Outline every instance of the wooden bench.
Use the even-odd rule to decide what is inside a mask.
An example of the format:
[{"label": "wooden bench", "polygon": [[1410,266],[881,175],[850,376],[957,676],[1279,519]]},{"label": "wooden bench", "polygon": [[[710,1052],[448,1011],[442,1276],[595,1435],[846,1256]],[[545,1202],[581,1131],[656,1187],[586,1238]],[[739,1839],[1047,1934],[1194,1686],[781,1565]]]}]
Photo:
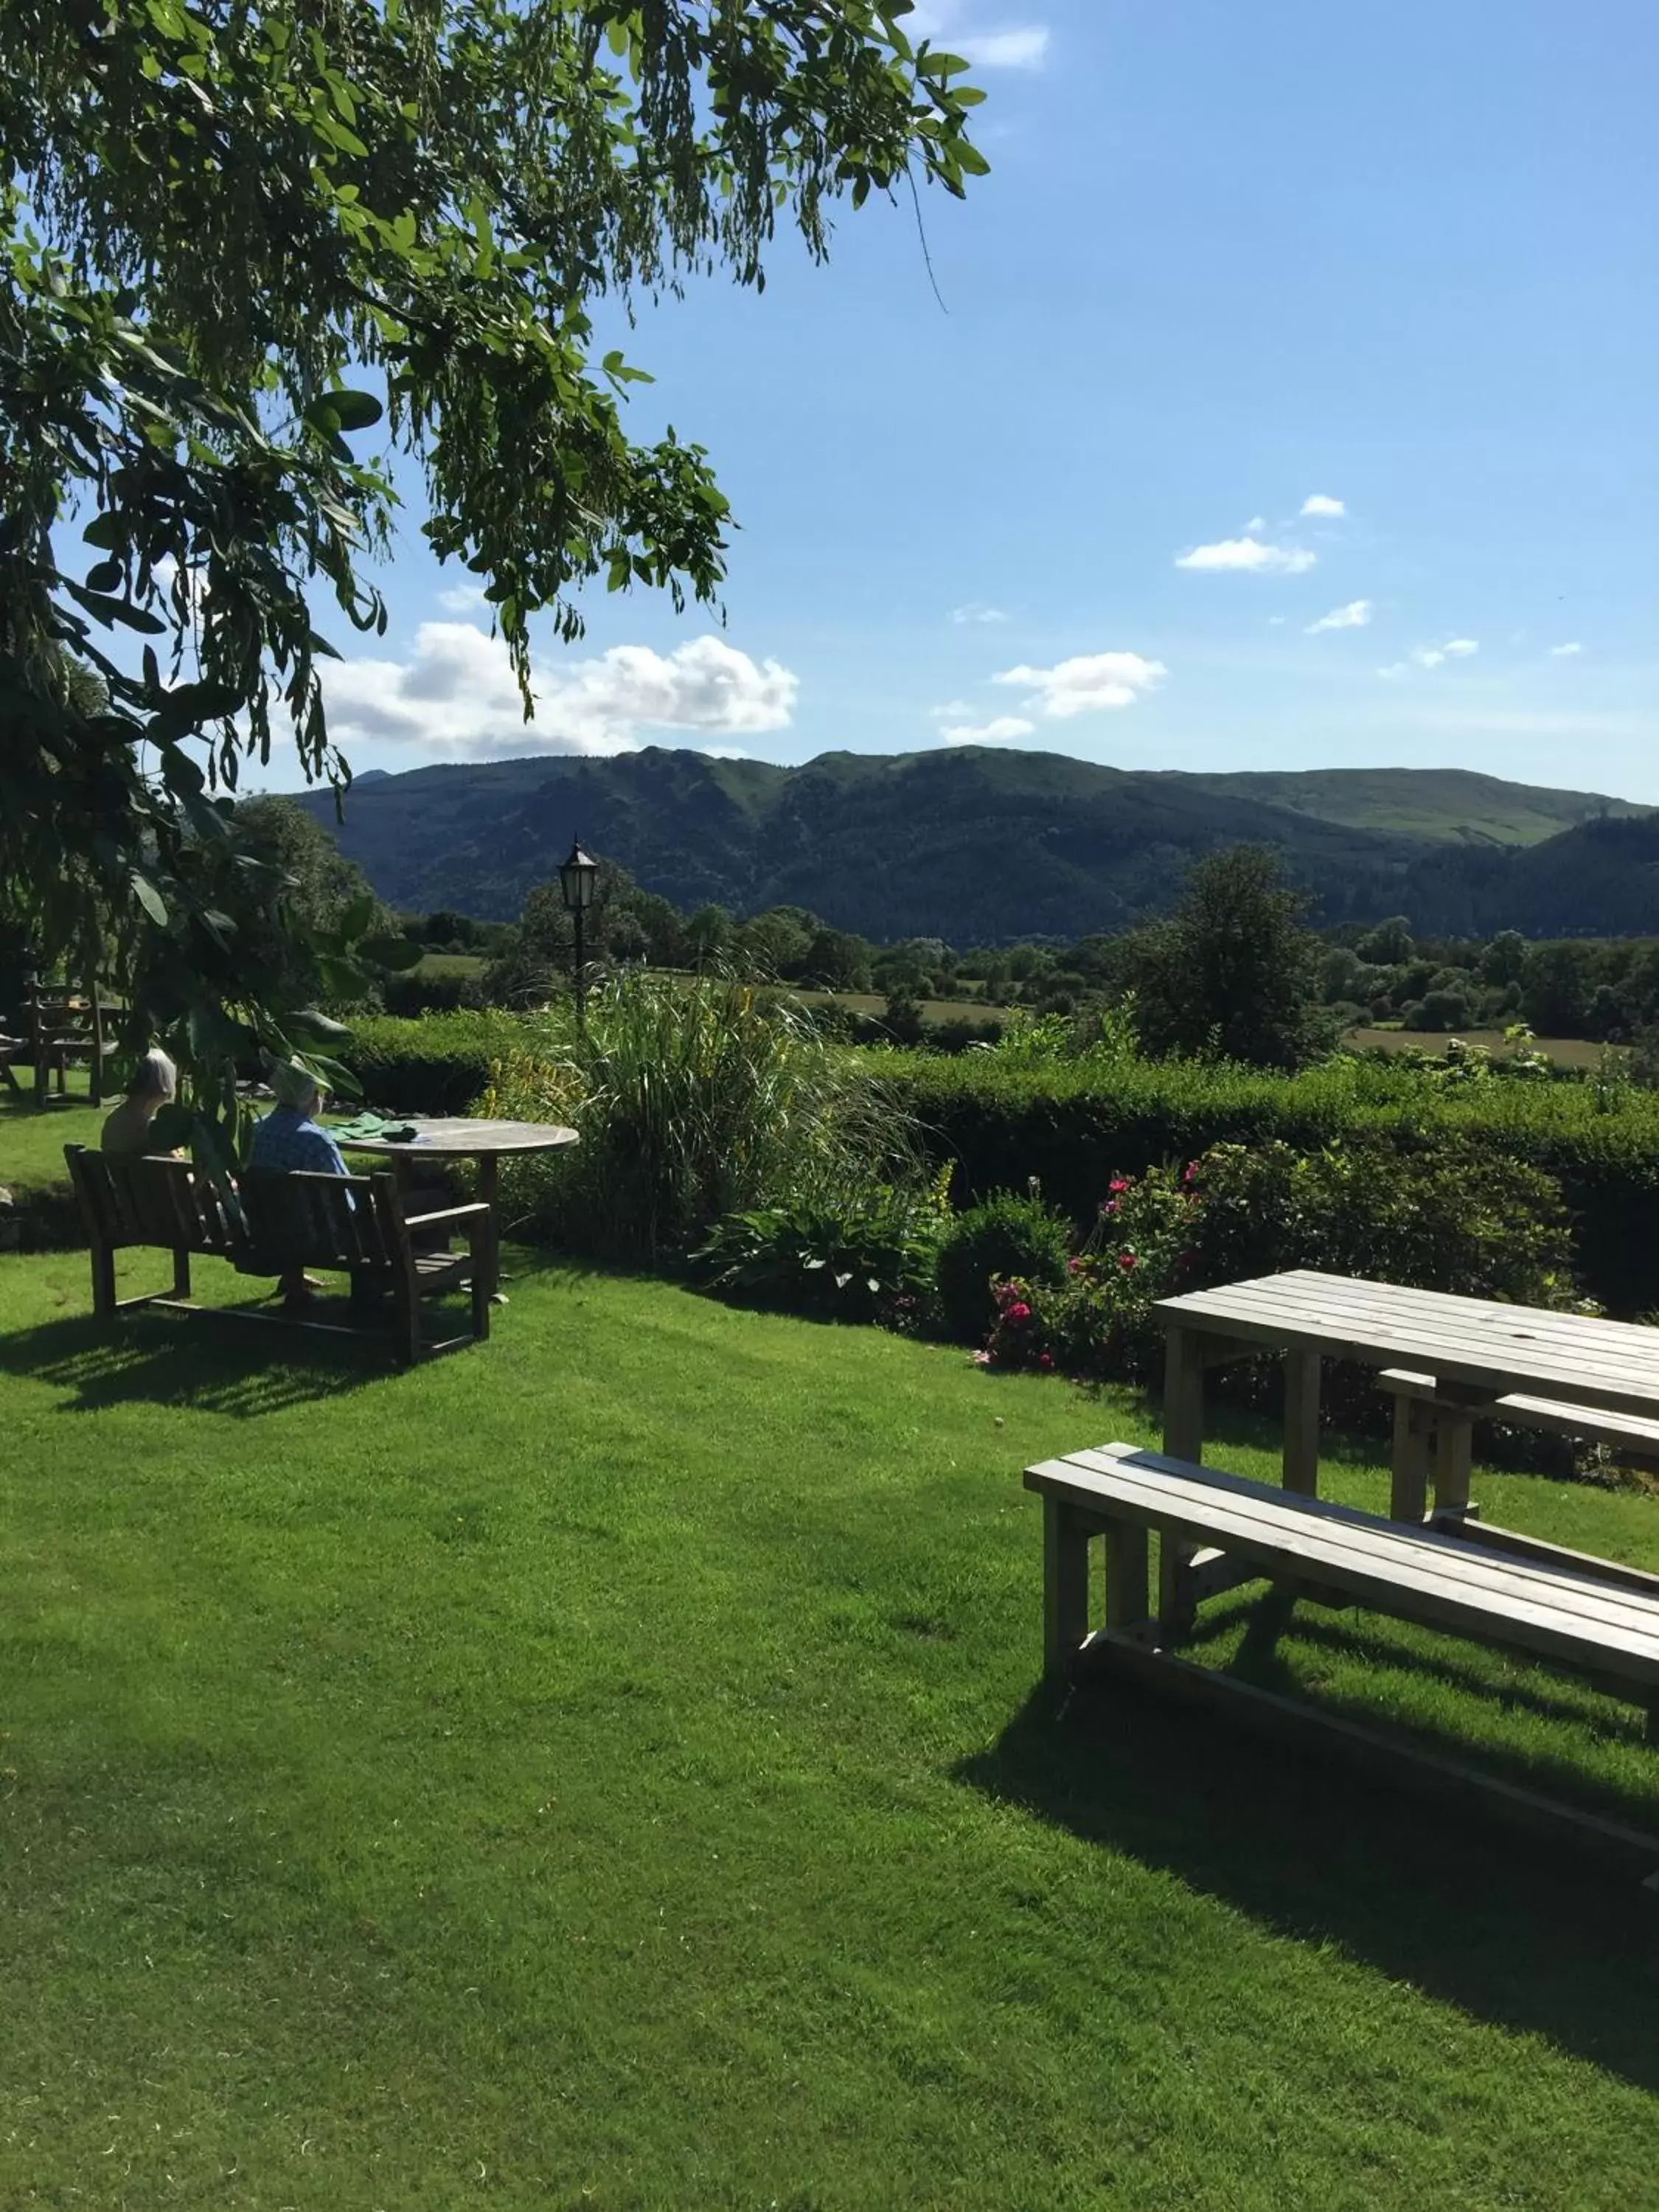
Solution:
[{"label": "wooden bench", "polygon": [[[489,1337],[495,1248],[490,1206],[479,1201],[408,1215],[397,1177],[388,1170],[362,1177],[293,1170],[278,1175],[244,1175],[238,1185],[250,1234],[263,1259],[282,1273],[298,1269],[348,1272],[360,1304],[389,1291],[394,1309],[396,1354],[401,1364]],[[428,1344],[422,1337],[420,1303],[464,1287],[471,1293],[471,1333]],[[424,1249],[429,1239],[454,1233],[465,1239],[465,1252]],[[304,1321],[306,1326],[341,1326]]]},{"label": "wooden bench", "polygon": [[[100,1316],[147,1306],[193,1313],[205,1310],[347,1334],[363,1335],[366,1328],[281,1312],[202,1308],[191,1302],[191,1261],[198,1255],[222,1258],[245,1273],[272,1276],[299,1269],[349,1273],[355,1303],[363,1313],[388,1293],[392,1304],[394,1356],[400,1364],[489,1336],[493,1244],[489,1207],[478,1203],[405,1218],[395,1176],[346,1177],[306,1173],[246,1176],[227,1194],[188,1162],[166,1158],[125,1158],[70,1145],[64,1155],[90,1243],[94,1310]],[[174,1263],[171,1288],[122,1299],[115,1294],[115,1253],[135,1247],[167,1250]],[[428,1344],[423,1339],[420,1308],[424,1300],[465,1287],[471,1297],[471,1331]],[[418,1249],[415,1240],[454,1231],[465,1237],[465,1254]]]},{"label": "wooden bench", "polygon": [[[1547,1563],[1552,1559],[1659,1598],[1659,1575],[1612,1562],[1601,1561],[1515,1531],[1479,1522],[1480,1508],[1470,1501],[1473,1428],[1482,1419],[1609,1445],[1636,1466],[1659,1469],[1659,1419],[1518,1393],[1500,1394],[1394,1368],[1379,1372],[1377,1383],[1394,1401],[1392,1517],[1467,1534],[1481,1546]],[[1427,1501],[1431,1483],[1434,1500],[1431,1510]]]},{"label": "wooden bench", "polygon": [[[1480,1796],[1530,1826],[1589,1844],[1659,1887],[1659,1839],[1552,1801],[1174,1656],[1169,1649],[1186,1624],[1163,1624],[1150,1615],[1148,1531],[1157,1530],[1165,1543],[1216,1547],[1259,1575],[1304,1591],[1534,1656],[1581,1672],[1601,1689],[1643,1709],[1650,1741],[1659,1735],[1659,1598],[1563,1565],[1502,1556],[1453,1534],[1391,1522],[1342,1505],[1234,1477],[1116,1443],[1029,1467],[1024,1480],[1044,1501],[1044,1661],[1052,1672],[1088,1662],[1183,1695],[1273,1735],[1318,1741],[1411,1786],[1438,1795]],[[1091,1632],[1089,1545],[1097,1534],[1106,1547],[1103,1625]]]},{"label": "wooden bench", "polygon": [[[163,1157],[132,1158],[74,1145],[64,1146],[64,1158],[91,1248],[94,1310],[101,1316],[147,1305],[185,1305],[191,1297],[191,1261],[193,1256],[215,1256],[252,1270],[252,1251],[240,1211],[188,1163]],[[121,1299],[116,1296],[114,1256],[118,1250],[137,1247],[164,1249],[173,1255],[173,1281],[170,1289]]]}]

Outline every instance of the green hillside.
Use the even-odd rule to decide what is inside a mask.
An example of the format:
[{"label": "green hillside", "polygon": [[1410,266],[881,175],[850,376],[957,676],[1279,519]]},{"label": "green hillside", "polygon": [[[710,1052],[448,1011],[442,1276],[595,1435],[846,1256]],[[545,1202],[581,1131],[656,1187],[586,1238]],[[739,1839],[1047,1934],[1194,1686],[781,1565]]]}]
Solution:
[{"label": "green hillside", "polygon": [[1425,842],[1520,845],[1537,843],[1587,819],[1644,812],[1627,802],[1595,794],[1526,786],[1462,769],[1377,769],[1193,775],[1189,780],[1213,793],[1247,797],[1332,822]]},{"label": "green hillside", "polygon": [[[935,933],[961,945],[1119,929],[1167,908],[1192,860],[1224,845],[1252,841],[1278,848],[1327,924],[1407,910],[1424,930],[1467,926],[1567,928],[1659,928],[1659,886],[1646,857],[1648,816],[1620,801],[1516,785],[1460,771],[1380,770],[1224,775],[1125,771],[1059,755],[957,746],[896,757],[831,752],[793,769],[659,748],[601,759],[564,757],[438,767],[366,779],[349,793],[340,842],[387,901],[409,910],[452,908],[484,919],[512,918],[533,884],[548,879],[577,831],[592,850],[619,860],[642,884],[686,908],[715,901],[741,914],[791,902],[878,940]],[[1594,844],[1593,831],[1634,832],[1624,847]],[[307,802],[332,827],[332,799],[318,793]]]}]

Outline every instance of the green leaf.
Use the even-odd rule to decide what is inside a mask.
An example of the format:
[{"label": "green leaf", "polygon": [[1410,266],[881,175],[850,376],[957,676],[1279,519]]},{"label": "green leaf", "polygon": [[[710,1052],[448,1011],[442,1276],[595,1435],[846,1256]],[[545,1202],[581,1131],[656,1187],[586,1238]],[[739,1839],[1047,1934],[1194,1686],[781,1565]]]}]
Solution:
[{"label": "green leaf", "polygon": [[168,921],[168,912],[166,903],[155,885],[143,872],[134,870],[131,879],[133,890],[140,903],[154,922],[160,927],[166,927]]},{"label": "green leaf", "polygon": [[337,924],[337,935],[341,942],[347,944],[362,936],[374,921],[377,904],[372,893],[365,892],[352,901],[342,915]]},{"label": "green leaf", "polygon": [[384,410],[380,402],[373,394],[362,391],[341,389],[319,395],[304,409],[303,418],[311,428],[328,435],[342,431],[364,429],[380,421]]},{"label": "green leaf", "polygon": [[302,1039],[325,1042],[343,1040],[352,1033],[347,1025],[314,1009],[304,1009],[293,1012],[287,1017],[287,1024],[295,1036]]},{"label": "green leaf", "polygon": [[166,624],[149,611],[102,592],[90,590],[64,580],[66,588],[80,605],[106,627],[118,623],[139,633],[154,635],[165,634]]}]

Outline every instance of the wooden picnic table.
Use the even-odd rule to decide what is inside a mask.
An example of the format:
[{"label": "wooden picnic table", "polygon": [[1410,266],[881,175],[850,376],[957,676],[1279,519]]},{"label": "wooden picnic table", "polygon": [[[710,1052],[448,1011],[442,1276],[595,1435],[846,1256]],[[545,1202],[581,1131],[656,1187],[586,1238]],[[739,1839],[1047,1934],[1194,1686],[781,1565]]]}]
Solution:
[{"label": "wooden picnic table", "polygon": [[473,1159],[478,1169],[477,1197],[489,1206],[489,1260],[492,1291],[499,1282],[498,1167],[501,1158],[566,1149],[580,1142],[577,1131],[560,1125],[460,1117],[405,1117],[398,1125],[411,1127],[415,1135],[406,1139],[340,1137],[340,1150],[379,1155],[406,1167],[421,1160]]},{"label": "wooden picnic table", "polygon": [[[1407,1367],[1431,1379],[1443,1436],[1436,1444],[1436,1521],[1465,1528],[1469,1539],[1541,1559],[1557,1556],[1554,1549],[1513,1532],[1480,1526],[1468,1500],[1469,1434],[1474,1418],[1517,1394],[1534,1393],[1560,1413],[1583,1407],[1587,1433],[1595,1433],[1597,1414],[1659,1419],[1659,1330],[1627,1323],[1299,1270],[1171,1297],[1155,1307],[1166,1331],[1164,1450],[1173,1457],[1198,1464],[1202,1457],[1206,1370],[1231,1361],[1279,1350],[1285,1364],[1284,1487],[1311,1497],[1318,1489],[1320,1401],[1322,1361],[1331,1357],[1382,1370]],[[1396,1425],[1391,1514],[1415,1522],[1423,1518],[1424,1466],[1408,1420]],[[1200,1594],[1227,1584],[1218,1570],[1194,1585]],[[1172,1554],[1168,1572],[1177,1578],[1194,1564]]]}]

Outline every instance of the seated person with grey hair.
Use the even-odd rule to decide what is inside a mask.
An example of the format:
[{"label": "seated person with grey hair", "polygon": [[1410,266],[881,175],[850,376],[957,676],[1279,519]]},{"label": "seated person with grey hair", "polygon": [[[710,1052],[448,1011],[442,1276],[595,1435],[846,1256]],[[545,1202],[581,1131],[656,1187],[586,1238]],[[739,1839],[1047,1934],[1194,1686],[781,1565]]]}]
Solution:
[{"label": "seated person with grey hair", "polygon": [[99,1142],[102,1152],[134,1158],[166,1150],[152,1141],[151,1126],[160,1109],[174,1102],[177,1088],[177,1070],[169,1055],[155,1048],[143,1054],[123,1100],[104,1121]]},{"label": "seated person with grey hair", "polygon": [[[347,1176],[349,1171],[335,1140],[316,1118],[322,1108],[323,1093],[315,1076],[299,1061],[279,1064],[271,1078],[276,1104],[254,1126],[250,1164],[257,1173],[279,1174],[300,1171]],[[321,1285],[300,1269],[292,1269],[279,1279],[278,1289],[289,1304],[304,1304]]]}]

